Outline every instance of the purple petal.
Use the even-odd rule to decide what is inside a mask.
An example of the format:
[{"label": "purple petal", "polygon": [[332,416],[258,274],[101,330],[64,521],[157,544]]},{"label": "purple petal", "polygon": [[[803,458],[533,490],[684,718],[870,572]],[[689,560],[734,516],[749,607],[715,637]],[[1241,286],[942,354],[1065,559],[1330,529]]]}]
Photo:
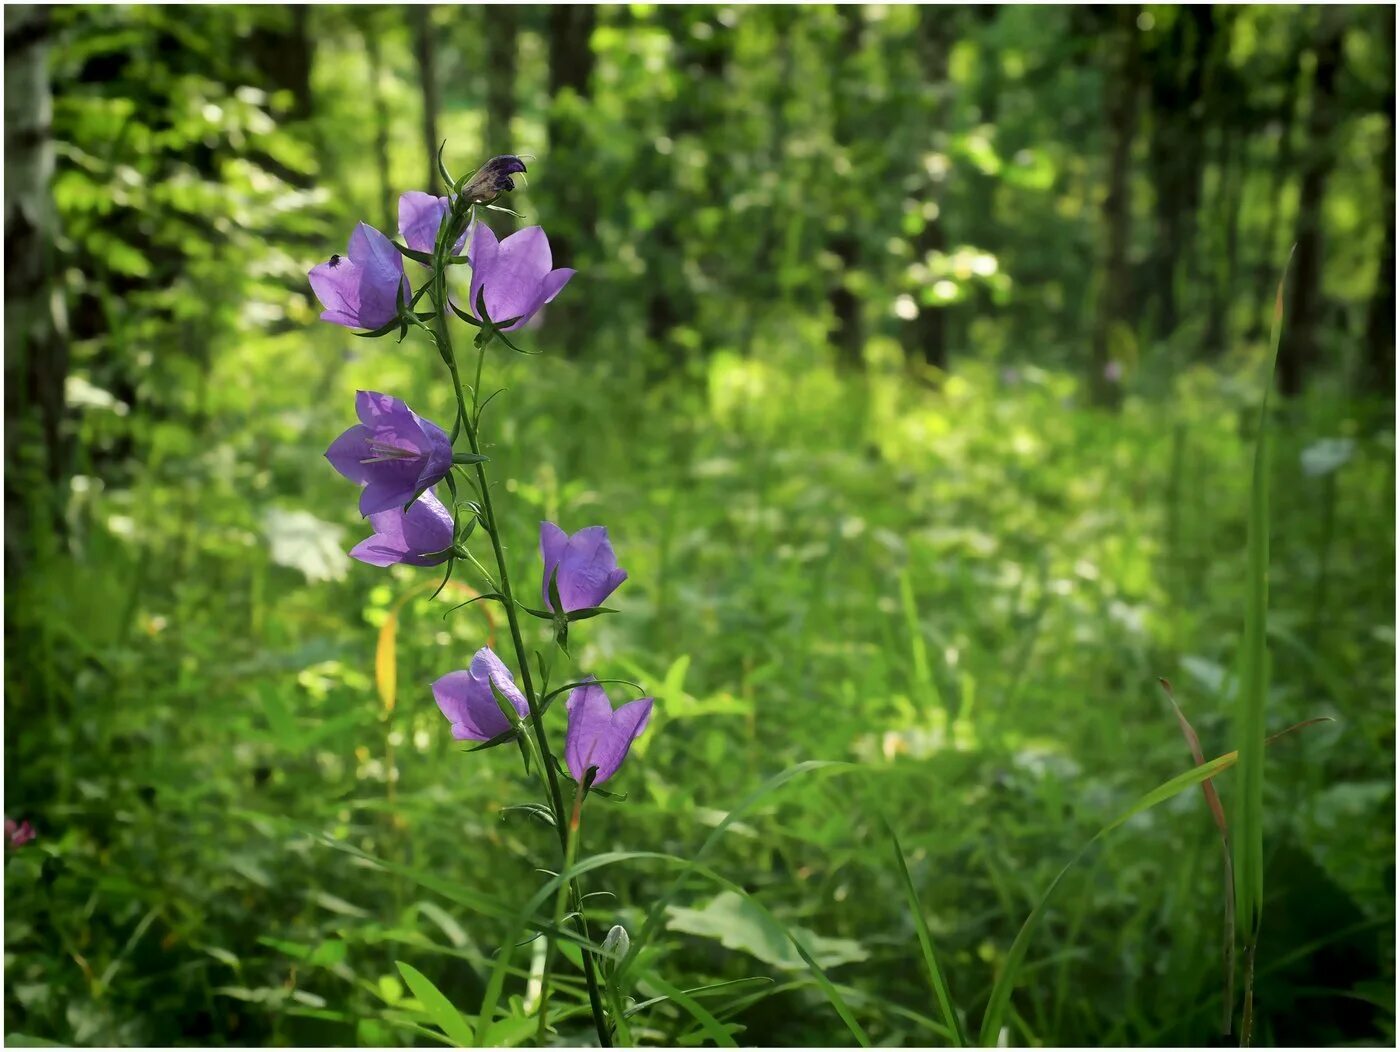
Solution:
[{"label": "purple petal", "polygon": [[606,733],[613,717],[611,705],[601,685],[593,683],[573,689],[566,702],[568,720],[565,739],[565,759],[567,767],[576,782],[582,782],[590,765],[598,763],[593,757],[598,742]]},{"label": "purple petal", "polygon": [[477,302],[486,275],[494,265],[499,248],[499,243],[494,233],[486,223],[476,222],[468,250],[468,258],[472,273],[467,310],[473,317],[477,317]]},{"label": "purple petal", "polygon": [[549,582],[567,546],[568,536],[562,529],[553,523],[545,521],[540,523],[540,550],[544,566],[542,584],[542,601],[544,609],[554,612],[549,593]]},{"label": "purple petal", "polygon": [[440,708],[451,724],[453,736],[459,740],[488,740],[510,729],[510,723],[502,712],[491,689],[491,682],[508,699],[522,719],[528,714],[528,705],[516,687],[509,670],[489,648],[484,647],[474,655],[469,669],[448,674],[433,684],[434,695]]},{"label": "purple petal", "polygon": [[426,491],[406,513],[398,506],[369,515],[374,534],[357,544],[350,553],[353,558],[371,565],[386,566],[402,563],[420,566],[434,566],[446,560],[445,550],[453,543],[453,520],[447,509],[431,491]]},{"label": "purple petal", "polygon": [[411,191],[400,195],[398,211],[399,230],[407,247],[418,252],[431,253],[434,249],[439,230],[448,210],[448,200],[444,197],[439,197],[419,191]]},{"label": "purple petal", "polygon": [[541,305],[551,302],[567,284],[576,272],[573,268],[560,268],[552,271],[542,280],[541,285],[542,300]]},{"label": "purple petal", "polygon": [[363,484],[369,481],[364,462],[372,456],[369,444],[369,440],[372,434],[371,430],[363,425],[354,425],[337,437],[326,451],[325,456],[338,473],[350,481]]},{"label": "purple petal", "polygon": [[509,728],[499,710],[494,711],[494,722],[490,722],[490,714],[486,714],[489,722],[485,728],[477,721],[477,710],[469,700],[476,695],[478,685],[469,670],[461,670],[444,675],[432,684],[434,697],[440,709],[451,725],[451,733],[455,739],[485,741]]},{"label": "purple petal", "polygon": [[452,545],[454,538],[454,527],[452,515],[431,490],[427,490],[402,516],[400,527],[408,553],[404,561],[414,565],[426,566],[435,565],[445,560],[444,552]]},{"label": "purple petal", "polygon": [[374,391],[358,390],[356,394],[356,408],[357,416],[364,425],[371,428],[393,428],[399,430],[412,430],[416,425],[416,417],[406,403],[395,397]]},{"label": "purple petal", "polygon": [[595,526],[580,530],[571,537],[559,564],[558,577],[558,590],[565,612],[600,606],[627,576],[619,567],[605,527]]},{"label": "purple petal", "polygon": [[418,479],[418,488],[425,488],[442,480],[450,471],[452,466],[453,452],[451,440],[447,433],[437,424],[423,418],[418,418],[423,443],[424,457],[422,469]]},{"label": "purple petal", "polygon": [[[547,238],[542,228],[535,226],[520,230],[501,241],[490,263],[481,267],[480,282],[484,287],[487,311],[493,320],[503,322],[512,319],[520,319],[508,328],[514,328],[529,318],[544,302],[540,285],[550,272],[552,260]],[[477,286],[477,272],[473,271],[473,286]]]},{"label": "purple petal", "polygon": [[[349,243],[348,254],[358,281],[358,324],[367,329],[380,328],[397,316],[400,288],[406,300],[412,293],[403,270],[402,258],[390,240],[379,231],[361,222],[352,234]],[[347,265],[343,261],[335,270],[343,269]]]},{"label": "purple petal", "polygon": [[[396,510],[402,515],[402,510],[418,493],[416,471],[406,474],[400,469],[397,475],[392,470],[377,473],[361,492],[359,507],[362,516],[372,519],[378,514],[386,514]],[[387,465],[375,465],[382,469]]]},{"label": "purple petal", "polygon": [[613,712],[603,688],[595,683],[577,688],[572,692],[566,704],[569,720],[566,732],[565,753],[566,764],[575,780],[582,782],[590,767],[597,767],[594,785],[604,783],[619,769],[633,742],[646,729],[654,704],[654,699],[644,698],[628,703]]},{"label": "purple petal", "polygon": [[334,268],[328,263],[319,264],[309,272],[308,278],[314,293],[325,309],[320,316],[323,320],[353,328],[361,327],[359,319],[360,305],[360,268],[348,260],[342,259]]}]

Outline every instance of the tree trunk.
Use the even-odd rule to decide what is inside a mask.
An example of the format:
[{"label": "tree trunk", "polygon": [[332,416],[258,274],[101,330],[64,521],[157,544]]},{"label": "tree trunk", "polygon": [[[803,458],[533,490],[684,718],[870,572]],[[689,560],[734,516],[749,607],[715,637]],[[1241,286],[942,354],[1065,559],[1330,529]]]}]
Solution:
[{"label": "tree trunk", "polygon": [[[860,265],[860,242],[849,227],[850,219],[842,215],[838,225],[828,233],[827,248],[841,263],[828,291],[828,303],[835,321],[833,340],[842,360],[857,367],[861,365],[864,334],[860,300],[850,288],[848,275]],[[852,102],[852,92],[860,77],[854,67],[860,50],[864,11],[854,5],[841,5],[837,9],[841,21],[840,54],[835,61],[840,74],[833,82],[835,137],[838,146],[847,150],[860,150],[861,129]]]},{"label": "tree trunk", "polygon": [[247,51],[254,65],[265,82],[276,89],[288,91],[294,102],[287,116],[293,120],[308,120],[313,114],[314,108],[311,81],[313,58],[312,38],[309,27],[310,7],[304,4],[290,4],[270,17],[261,17],[247,36]]},{"label": "tree trunk", "polygon": [[[932,99],[928,115],[928,127],[941,130],[948,126],[949,107],[947,103],[949,53],[954,40],[951,9],[932,6],[920,6],[917,34],[917,47],[923,65],[925,85]],[[921,354],[927,364],[946,370],[949,362],[948,331],[948,307],[920,304],[918,314],[908,325],[906,330],[912,343],[911,350]],[[924,260],[931,254],[946,252],[948,244],[941,213],[926,221],[915,241],[915,259]],[[939,204],[941,186],[929,179],[924,199],[935,206]]]},{"label": "tree trunk", "polygon": [[1176,8],[1170,33],[1156,52],[1150,75],[1152,124],[1149,153],[1156,193],[1154,213],[1155,243],[1152,272],[1159,331],[1166,335],[1177,327],[1181,314],[1178,283],[1182,278],[1182,269],[1195,270],[1192,263],[1205,160],[1206,122],[1212,115],[1204,112],[1203,102],[1208,62],[1216,29],[1210,5]]},{"label": "tree trunk", "polygon": [[1140,79],[1137,50],[1137,30],[1138,4],[1113,8],[1105,17],[1111,27],[1103,39],[1108,65],[1104,79],[1104,107],[1108,153],[1107,189],[1102,206],[1103,239],[1096,318],[1091,347],[1089,387],[1096,405],[1115,404],[1119,388],[1110,370],[1110,347],[1115,330],[1127,323],[1131,313],[1131,286],[1128,253],[1132,222],[1129,179],[1132,145],[1136,129],[1137,97]]},{"label": "tree trunk", "polygon": [[6,546],[12,572],[40,539],[37,531],[46,520],[59,538],[64,532],[62,492],[70,469],[64,391],[69,366],[66,310],[56,279],[57,222],[51,191],[55,157],[52,135],[52,99],[48,66],[50,8],[12,5],[5,8],[5,184],[5,423],[7,471],[5,476]]},{"label": "tree trunk", "polygon": [[[1392,78],[1388,97],[1383,106],[1386,123],[1386,144],[1382,161],[1380,207],[1385,223],[1385,231],[1379,257],[1376,283],[1368,311],[1367,334],[1367,380],[1371,390],[1380,392],[1383,397],[1392,397],[1395,384],[1395,325],[1396,311],[1395,268],[1395,156],[1395,86]],[[1389,42],[1390,67],[1394,67],[1395,8],[1389,5],[1385,10],[1381,38]]]},{"label": "tree trunk", "polygon": [[1327,179],[1331,166],[1332,131],[1337,123],[1335,88],[1341,60],[1342,26],[1336,10],[1323,9],[1316,36],[1312,94],[1295,229],[1295,249],[1292,284],[1278,364],[1281,392],[1290,396],[1301,393],[1306,376],[1316,357],[1318,321],[1322,311],[1323,219],[1322,210]]},{"label": "tree trunk", "polygon": [[[588,261],[579,255],[579,246],[594,241],[597,209],[586,143],[586,124],[578,107],[590,97],[590,83],[595,61],[590,42],[597,19],[597,7],[585,5],[556,5],[550,8],[548,41],[550,106],[547,119],[550,216],[548,226],[555,265],[586,266]],[[558,305],[549,308],[562,319],[558,327],[567,356],[576,354],[581,346],[580,314],[585,308],[576,297],[562,297]]]},{"label": "tree trunk", "polygon": [[487,147],[484,153],[486,157],[515,152],[511,127],[515,111],[518,39],[517,9],[510,5],[498,5],[485,10],[483,15],[487,65],[486,102],[487,106]]},{"label": "tree trunk", "polygon": [[382,211],[384,232],[393,232],[397,223],[390,165],[389,142],[389,117],[382,87],[382,58],[378,28],[373,23],[372,8],[361,8],[365,16],[360,28],[366,49],[370,76],[370,90],[375,122],[375,162],[379,185],[379,206]]},{"label": "tree trunk", "polygon": [[436,41],[433,34],[431,5],[418,5],[411,8],[411,15],[415,49],[418,64],[422,102],[422,130],[425,149],[427,174],[425,185],[428,192],[441,195],[445,191],[438,173],[437,157],[440,145],[438,134],[439,94],[436,67]]}]

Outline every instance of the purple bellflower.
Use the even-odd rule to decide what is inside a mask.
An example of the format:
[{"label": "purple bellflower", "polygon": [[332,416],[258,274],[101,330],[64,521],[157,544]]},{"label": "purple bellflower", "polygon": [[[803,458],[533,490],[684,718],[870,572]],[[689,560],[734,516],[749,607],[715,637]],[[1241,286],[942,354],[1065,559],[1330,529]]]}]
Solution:
[{"label": "purple bellflower", "polygon": [[416,495],[440,481],[452,468],[453,452],[450,438],[440,426],[417,415],[402,400],[380,393],[360,390],[356,396],[356,410],[361,423],[346,430],[330,446],[324,455],[343,477],[364,485],[360,500],[360,512],[365,516],[408,505]]},{"label": "purple bellflower", "polygon": [[424,567],[437,565],[448,559],[454,540],[454,525],[452,514],[429,489],[405,511],[399,505],[371,514],[368,519],[375,533],[355,546],[350,552],[351,557],[370,565],[385,567],[399,563]]},{"label": "purple bellflower", "polygon": [[433,694],[440,709],[449,722],[454,739],[488,741],[511,730],[511,726],[501,709],[492,690],[492,684],[511,704],[522,719],[529,715],[527,701],[516,686],[510,671],[489,647],[483,647],[474,656],[468,669],[448,673],[432,684]]},{"label": "purple bellflower", "polygon": [[[440,227],[448,214],[450,205],[449,199],[418,191],[411,191],[400,195],[398,214],[399,230],[407,247],[415,251],[431,254],[434,250]],[[460,255],[465,245],[468,234],[465,230],[452,248],[453,255]]]},{"label": "purple bellflower", "polygon": [[564,613],[600,606],[628,577],[627,572],[619,567],[605,527],[593,526],[582,529],[570,536],[552,522],[542,522],[540,529],[540,550],[544,565],[542,596],[544,609],[555,612],[550,597],[550,582],[553,577]]},{"label": "purple bellflower", "polygon": [[595,682],[582,685],[572,690],[566,703],[568,722],[565,739],[565,758],[569,771],[576,782],[582,783],[590,767],[598,768],[593,785],[604,783],[619,769],[633,743],[647,727],[654,703],[652,698],[643,698],[625,704],[614,710],[602,686]]},{"label": "purple bellflower", "polygon": [[483,291],[487,315],[496,323],[511,322],[500,326],[503,332],[518,329],[545,305],[554,299],[576,272],[570,268],[552,269],[552,256],[547,237],[540,226],[524,228],[499,241],[486,223],[477,223],[467,252],[472,268],[469,310],[476,317],[478,300]]},{"label": "purple bellflower", "polygon": [[333,255],[329,261],[318,265],[309,272],[309,280],[313,290],[325,308],[321,319],[351,328],[376,330],[388,325],[398,316],[400,299],[407,302],[411,296],[411,289],[403,268],[402,257],[388,237],[361,221],[350,236],[346,256]]}]

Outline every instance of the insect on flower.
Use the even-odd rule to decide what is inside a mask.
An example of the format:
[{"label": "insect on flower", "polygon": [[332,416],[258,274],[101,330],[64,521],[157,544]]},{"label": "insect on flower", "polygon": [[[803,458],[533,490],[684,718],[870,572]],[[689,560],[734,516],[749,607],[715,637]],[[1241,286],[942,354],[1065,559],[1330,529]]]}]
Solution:
[{"label": "insect on flower", "polygon": [[338,254],[332,254],[328,263],[329,267],[333,269],[338,267],[341,261],[341,256]]}]

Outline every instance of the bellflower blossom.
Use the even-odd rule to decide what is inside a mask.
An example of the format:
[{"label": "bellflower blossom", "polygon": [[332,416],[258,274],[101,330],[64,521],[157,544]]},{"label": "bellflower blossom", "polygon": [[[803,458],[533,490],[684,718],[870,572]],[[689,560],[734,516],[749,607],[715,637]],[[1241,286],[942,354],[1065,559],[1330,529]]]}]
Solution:
[{"label": "bellflower blossom", "polygon": [[582,783],[590,767],[598,768],[593,785],[602,784],[619,769],[633,743],[646,729],[654,703],[653,698],[643,698],[625,704],[614,710],[602,686],[595,682],[579,686],[572,691],[566,703],[568,722],[565,739],[565,760],[569,770],[576,782]]},{"label": "bellflower blossom", "polygon": [[327,449],[325,456],[342,476],[365,486],[360,498],[360,514],[367,516],[396,507],[403,508],[419,493],[440,481],[452,469],[453,452],[450,438],[440,426],[417,415],[401,400],[381,393],[360,390],[356,396],[356,410],[361,423],[346,430]]},{"label": "bellflower blossom", "polygon": [[403,267],[402,256],[387,236],[361,221],[350,237],[346,256],[333,255],[328,262],[317,265],[307,275],[313,290],[325,308],[321,319],[352,328],[376,330],[388,325],[398,316],[400,301],[407,302],[413,295]]},{"label": "bellflower blossom", "polygon": [[[407,247],[415,251],[429,254],[433,252],[440,228],[449,211],[450,203],[448,197],[438,197],[419,191],[409,191],[399,197],[398,219],[400,232]],[[452,254],[460,256],[467,239],[467,232],[463,231],[452,249]]]},{"label": "bellflower blossom", "polygon": [[399,563],[424,567],[437,565],[448,559],[454,540],[454,525],[452,514],[429,489],[405,511],[399,505],[370,515],[369,520],[374,533],[350,550],[351,557],[370,565],[385,567]]},{"label": "bellflower blossom", "polygon": [[451,725],[451,733],[455,739],[487,741],[509,731],[511,727],[491,688],[492,684],[511,704],[522,719],[529,715],[528,703],[517,687],[509,669],[489,647],[482,647],[474,656],[468,669],[447,673],[432,684],[433,694],[440,709]]},{"label": "bellflower blossom", "polygon": [[542,307],[554,299],[576,272],[570,268],[552,269],[552,256],[547,237],[541,227],[535,226],[519,230],[500,241],[486,224],[477,222],[467,255],[472,267],[469,310],[476,317],[478,300],[483,291],[487,313],[494,322],[513,322],[499,327],[504,331],[511,331],[525,324]]},{"label": "bellflower blossom", "polygon": [[544,565],[542,585],[542,598],[545,609],[555,613],[550,597],[550,581],[553,576],[564,613],[600,606],[628,577],[627,572],[619,567],[605,527],[599,526],[587,527],[570,536],[554,523],[542,522],[540,528],[540,550]]}]

